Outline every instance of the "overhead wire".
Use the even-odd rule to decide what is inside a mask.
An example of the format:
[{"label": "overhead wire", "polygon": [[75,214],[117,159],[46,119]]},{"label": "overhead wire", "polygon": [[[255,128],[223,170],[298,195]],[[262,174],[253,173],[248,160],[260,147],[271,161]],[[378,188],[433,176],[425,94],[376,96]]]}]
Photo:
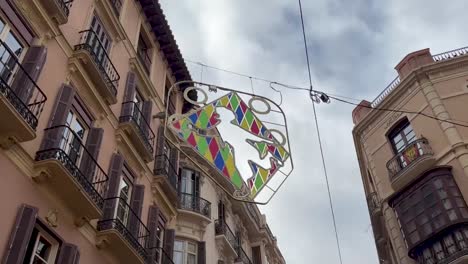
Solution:
[{"label": "overhead wire", "polygon": [[339,260],[341,264],[343,263],[340,244],[339,239],[338,231],[336,223],[336,219],[331,192],[329,180],[325,158],[324,153],[322,141],[320,133],[317,111],[315,106],[316,100],[312,82],[312,77],[308,50],[306,33],[301,0],[298,0],[301,21],[303,37],[306,58],[310,89],[309,94],[312,100],[314,118],[317,134],[323,169],[325,178],[331,213],[337,248]]}]

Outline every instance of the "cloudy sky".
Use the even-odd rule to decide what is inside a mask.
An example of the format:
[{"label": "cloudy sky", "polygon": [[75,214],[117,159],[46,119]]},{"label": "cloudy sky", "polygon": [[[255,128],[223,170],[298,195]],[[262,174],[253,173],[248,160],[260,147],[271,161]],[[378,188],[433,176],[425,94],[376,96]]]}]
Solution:
[{"label": "cloudy sky", "polygon": [[[393,68],[408,52],[430,47],[434,54],[468,45],[468,35],[463,33],[466,22],[465,1],[405,0],[382,1],[360,0],[304,0],[303,4],[314,85],[314,89],[355,98],[373,100],[397,74]],[[161,2],[184,58],[223,68],[285,83],[307,87],[308,83],[297,1],[275,0],[162,0]],[[266,214],[272,230],[277,237],[279,245],[287,262],[291,264],[306,264],[317,263],[338,264],[338,260],[325,183],[313,120],[312,105],[305,92],[284,90],[283,108],[288,118],[292,151],[295,157],[296,169],[281,190],[268,205],[260,208]],[[378,262],[351,133],[352,127],[351,111],[353,107],[336,102],[318,105],[318,112],[336,215],[344,264],[373,264]],[[249,79],[205,68],[202,75],[200,65],[187,63],[194,79],[247,91],[251,90]],[[261,94],[275,96],[266,83],[254,81],[255,91]]]}]

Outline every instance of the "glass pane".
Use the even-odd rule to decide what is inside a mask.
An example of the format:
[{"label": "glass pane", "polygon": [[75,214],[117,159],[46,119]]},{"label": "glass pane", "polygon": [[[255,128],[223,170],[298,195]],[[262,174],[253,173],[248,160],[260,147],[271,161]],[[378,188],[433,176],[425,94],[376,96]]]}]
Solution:
[{"label": "glass pane", "polygon": [[184,243],[182,241],[178,241],[176,240],[174,244],[174,250],[179,251],[183,251]]},{"label": "glass pane", "polygon": [[196,252],[196,244],[192,243],[189,242],[188,245],[188,252],[194,252],[192,253]]},{"label": "glass pane", "polygon": [[174,252],[173,260],[175,264],[184,264],[183,261],[183,253],[181,252]]},{"label": "glass pane", "polygon": [[196,262],[196,256],[192,254],[188,254],[187,259],[187,264],[195,264]]},{"label": "glass pane", "polygon": [[42,237],[40,237],[36,250],[36,255],[41,257],[42,258],[47,260],[49,256],[51,248],[51,244],[46,240]]},{"label": "glass pane", "polygon": [[17,56],[19,56],[23,50],[24,47],[21,44],[15,36],[10,32],[9,32],[5,41],[5,42],[11,51]]}]

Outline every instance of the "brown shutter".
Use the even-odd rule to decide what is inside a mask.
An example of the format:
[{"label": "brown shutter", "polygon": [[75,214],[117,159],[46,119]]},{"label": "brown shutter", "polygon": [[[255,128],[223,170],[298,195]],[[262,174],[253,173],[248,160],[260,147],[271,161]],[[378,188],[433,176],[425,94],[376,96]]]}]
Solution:
[{"label": "brown shutter", "polygon": [[[169,261],[173,259],[174,244],[175,238],[175,230],[173,229],[166,229],[164,235],[165,233],[164,239],[164,243],[163,247],[165,252],[166,252],[167,256],[163,255],[163,264],[170,264],[174,262]],[[170,260],[167,259],[169,256]]]},{"label": "brown shutter", "polygon": [[79,264],[80,254],[77,246],[72,244],[66,243],[65,243],[61,245],[58,257],[56,263],[59,264]]},{"label": "brown shutter", "polygon": [[[72,103],[75,95],[75,91],[73,87],[68,85],[63,84],[57,97],[55,103],[53,111],[50,118],[49,127],[53,127],[57,126],[64,125],[66,121],[66,118],[71,108]],[[63,129],[53,129],[51,130],[46,130],[41,146],[41,150],[54,148],[58,148],[60,144],[61,137]]]},{"label": "brown shutter", "polygon": [[155,166],[154,171],[155,174],[158,175],[165,173],[164,170],[165,159],[162,155],[164,154],[164,145],[166,144],[164,136],[164,129],[163,125],[160,125],[158,129],[157,135],[156,150],[156,159],[154,165]]},{"label": "brown shutter", "polygon": [[[111,163],[109,169],[108,177],[109,177],[108,185],[108,189],[106,194],[106,198],[112,198],[117,197],[118,193],[118,188],[123,167],[124,160],[121,154],[115,153],[112,157]],[[118,199],[112,199],[110,200],[105,200],[103,211],[103,219],[106,220],[113,219],[114,215],[115,207]]]},{"label": "brown shutter", "polygon": [[177,185],[177,173],[179,169],[179,151],[174,147],[172,147],[170,153],[170,162],[172,167],[170,167],[168,174],[170,182],[174,181],[175,183],[174,187],[175,186]]},{"label": "brown shutter", "polygon": [[202,241],[200,242],[198,242],[198,251],[197,255],[198,259],[197,264],[206,264],[206,242]]},{"label": "brown shutter", "polygon": [[142,110],[142,114],[145,121],[142,122],[145,122],[146,120],[146,123],[142,124],[142,129],[144,134],[148,139],[148,137],[150,133],[151,118],[152,110],[152,101],[150,100],[143,102]]},{"label": "brown shutter", "polygon": [[255,246],[257,247],[252,247],[252,252],[253,258],[252,256],[253,262],[255,264],[262,264],[261,251],[261,250],[260,246]]},{"label": "brown shutter", "polygon": [[31,46],[26,53],[22,63],[24,70],[19,70],[12,84],[12,89],[21,100],[26,103],[28,102],[32,94],[33,89],[35,88],[34,83],[37,81],[45,63],[47,55],[47,48],[44,46]]},{"label": "brown shutter", "polygon": [[133,102],[135,96],[136,90],[136,85],[137,81],[135,73],[130,71],[129,73],[128,71],[127,77],[126,86],[124,95],[122,108],[121,112],[121,116],[132,116],[133,112],[133,104],[127,103],[129,104],[125,104],[127,102]]},{"label": "brown shutter", "polygon": [[157,233],[159,214],[159,208],[155,205],[151,205],[149,208],[148,215],[147,226],[149,230],[150,234],[148,241],[147,240],[149,250],[148,251],[148,259],[152,261],[154,260],[156,256],[156,252],[158,251],[157,246]]},{"label": "brown shutter", "polygon": [[101,128],[91,128],[88,134],[87,139],[85,146],[88,151],[83,151],[83,156],[81,161],[80,170],[91,183],[94,179],[94,174],[96,169],[97,163],[93,161],[96,161],[98,156],[101,144],[104,130]]},{"label": "brown shutter", "polygon": [[131,233],[137,238],[142,235],[139,224],[140,224],[139,219],[141,216],[143,204],[144,196],[144,192],[145,186],[143,185],[135,185],[133,189],[131,200],[130,204],[131,208],[136,215],[131,215],[128,223],[128,227]]},{"label": "brown shutter", "polygon": [[19,210],[16,219],[15,225],[11,233],[8,245],[2,263],[5,264],[18,264],[23,263],[28,244],[30,240],[35,226],[38,209],[34,207],[27,205],[22,205]]}]

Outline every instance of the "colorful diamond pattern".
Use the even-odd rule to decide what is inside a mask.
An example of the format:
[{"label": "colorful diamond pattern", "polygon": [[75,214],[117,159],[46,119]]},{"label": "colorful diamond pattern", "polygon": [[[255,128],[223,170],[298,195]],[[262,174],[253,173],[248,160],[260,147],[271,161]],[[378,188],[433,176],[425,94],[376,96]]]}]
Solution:
[{"label": "colorful diamond pattern", "polygon": [[[214,127],[219,121],[216,111],[216,107],[223,107],[230,110],[236,115],[233,124],[237,125],[246,131],[264,139],[268,139],[273,141],[274,137],[237,94],[233,92],[194,112],[186,115],[182,118],[173,122],[172,125],[177,131],[178,136],[187,142],[195,149],[222,174],[229,179],[239,190],[243,184],[242,178],[236,167],[233,149],[228,143],[224,144],[222,138],[218,137],[205,136],[201,136],[190,128],[189,123],[200,129],[206,129]],[[279,167],[277,160],[284,162],[289,157],[289,153],[281,146],[274,145],[264,141],[256,142],[258,141],[247,140],[250,144],[258,150],[262,159],[266,157],[268,152],[278,160],[270,158],[271,165],[270,169],[266,169],[251,161],[249,163],[252,170],[253,174],[247,181],[252,197],[262,188],[272,175],[276,173]]]}]

